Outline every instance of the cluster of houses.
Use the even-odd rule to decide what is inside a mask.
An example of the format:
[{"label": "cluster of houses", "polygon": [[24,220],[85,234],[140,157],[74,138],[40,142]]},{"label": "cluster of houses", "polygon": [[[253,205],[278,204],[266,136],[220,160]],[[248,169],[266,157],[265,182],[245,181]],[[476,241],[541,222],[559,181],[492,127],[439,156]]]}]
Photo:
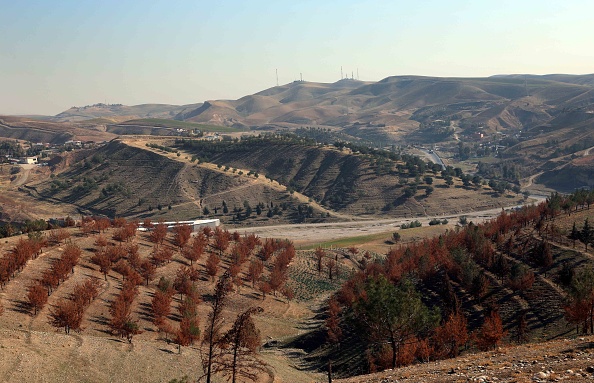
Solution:
[{"label": "cluster of houses", "polygon": [[3,162],[6,162],[10,164],[39,164],[39,156],[35,156],[25,157],[14,158],[8,155],[5,155],[5,161]]},{"label": "cluster of houses", "polygon": [[97,147],[95,146],[105,144],[105,142],[101,143],[97,143],[92,141],[88,142],[85,142],[77,140],[70,140],[62,144],[38,143],[32,143],[31,148],[35,149],[34,152],[39,153],[37,156],[14,157],[9,154],[4,155],[0,160],[0,162],[15,164],[37,164],[42,165],[46,164],[41,161],[42,158],[49,158],[58,153],[67,150],[79,149]]}]

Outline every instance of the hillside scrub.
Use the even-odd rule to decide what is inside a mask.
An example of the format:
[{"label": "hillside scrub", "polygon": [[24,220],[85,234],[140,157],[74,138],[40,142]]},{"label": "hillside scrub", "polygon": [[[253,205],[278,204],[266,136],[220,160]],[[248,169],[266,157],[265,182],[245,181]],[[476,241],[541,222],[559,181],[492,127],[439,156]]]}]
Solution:
[{"label": "hillside scrub", "polygon": [[[493,349],[512,336],[506,329],[513,328],[516,338],[524,341],[529,333],[538,329],[540,325],[531,321],[527,322],[525,311],[516,309],[510,312],[508,307],[524,300],[531,310],[543,310],[538,315],[544,323],[556,322],[561,334],[569,322],[573,323],[585,333],[594,331],[593,296],[594,278],[588,268],[569,267],[569,272],[556,268],[554,274],[550,269],[559,256],[549,233],[555,228],[554,221],[562,211],[560,207],[564,200],[573,199],[575,195],[563,196],[554,194],[545,202],[508,213],[503,211],[497,218],[480,225],[469,223],[455,231],[449,231],[438,237],[391,250],[384,258],[361,264],[359,271],[351,277],[331,299],[326,324],[327,338],[335,360],[350,359],[346,354],[355,347],[364,347],[367,356],[359,356],[358,373],[455,356],[468,347],[483,350]],[[556,291],[546,293],[549,297],[547,311],[541,309],[538,300],[543,299],[534,289],[543,289],[540,280],[546,278],[552,273],[552,279],[564,278],[569,300]],[[347,369],[342,374],[352,374],[354,367],[352,362],[347,366],[337,362],[335,367]],[[500,298],[506,291],[512,291],[519,298]],[[403,323],[397,315],[392,315],[392,309],[406,318]],[[547,241],[537,236],[538,228]],[[549,293],[557,297],[552,302]]]}]

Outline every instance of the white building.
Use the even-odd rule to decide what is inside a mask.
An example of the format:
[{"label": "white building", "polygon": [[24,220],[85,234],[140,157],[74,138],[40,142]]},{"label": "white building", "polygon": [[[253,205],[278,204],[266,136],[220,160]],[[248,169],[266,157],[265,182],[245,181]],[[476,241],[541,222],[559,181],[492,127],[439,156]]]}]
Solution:
[{"label": "white building", "polygon": [[26,164],[38,164],[38,157],[25,157],[21,159],[21,163]]},{"label": "white building", "polygon": [[[220,219],[207,219],[205,220],[193,220],[185,221],[165,222],[162,223],[167,226],[168,231],[172,231],[175,226],[188,225],[192,227],[192,232],[197,232],[201,230],[205,227],[209,227],[213,229],[220,226]],[[141,225],[138,230],[143,231],[148,231],[149,229],[144,227]]]}]

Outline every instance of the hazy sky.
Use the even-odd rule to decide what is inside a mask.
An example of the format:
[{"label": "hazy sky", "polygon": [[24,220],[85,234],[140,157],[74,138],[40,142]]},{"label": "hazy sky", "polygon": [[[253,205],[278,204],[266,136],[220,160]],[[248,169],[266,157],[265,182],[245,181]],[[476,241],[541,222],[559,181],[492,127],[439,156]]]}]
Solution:
[{"label": "hazy sky", "polygon": [[71,107],[103,102],[128,104],[155,103],[182,104],[201,102],[208,99],[233,99],[274,86],[277,68],[281,85],[298,79],[301,72],[305,81],[332,82],[340,80],[340,66],[350,75],[358,69],[360,80],[379,80],[388,76],[410,74],[444,76],[486,76],[505,73],[594,73],[593,25],[594,0],[403,0],[381,1],[327,0],[160,1],[92,0],[53,1],[0,0],[0,114],[55,114]]}]

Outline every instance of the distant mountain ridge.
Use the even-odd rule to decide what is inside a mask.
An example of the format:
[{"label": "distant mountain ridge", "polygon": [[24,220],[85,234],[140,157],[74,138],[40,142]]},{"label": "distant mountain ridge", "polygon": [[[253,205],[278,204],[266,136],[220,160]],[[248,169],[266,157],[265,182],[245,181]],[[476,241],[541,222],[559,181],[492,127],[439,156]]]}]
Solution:
[{"label": "distant mountain ridge", "polygon": [[[556,111],[581,107],[594,103],[594,74],[582,75],[553,74],[547,75],[532,75],[512,74],[478,78],[450,78],[419,76],[391,76],[377,82],[369,82],[345,79],[332,83],[321,83],[298,81],[274,87],[234,100],[209,100],[202,103],[183,105],[147,104],[133,106],[100,104],[82,107],[74,107],[55,116],[57,121],[78,121],[94,118],[161,118],[229,126],[259,126],[268,124],[293,125],[320,125],[342,127],[354,122],[362,122],[397,126],[416,115],[413,120],[420,122],[441,117],[484,126],[493,129],[521,128],[526,124],[530,125],[548,123]],[[427,108],[440,109],[439,113],[429,111],[419,118],[419,111]]]},{"label": "distant mountain ridge", "polygon": [[177,114],[182,113],[187,109],[195,109],[202,104],[179,105],[157,104],[144,104],[132,106],[128,106],[120,104],[109,104],[99,103],[80,107],[73,107],[54,116],[53,120],[61,122],[78,122],[96,118],[106,118],[104,119],[117,118],[112,122],[120,122],[126,120],[142,118],[166,118],[173,119]]}]

